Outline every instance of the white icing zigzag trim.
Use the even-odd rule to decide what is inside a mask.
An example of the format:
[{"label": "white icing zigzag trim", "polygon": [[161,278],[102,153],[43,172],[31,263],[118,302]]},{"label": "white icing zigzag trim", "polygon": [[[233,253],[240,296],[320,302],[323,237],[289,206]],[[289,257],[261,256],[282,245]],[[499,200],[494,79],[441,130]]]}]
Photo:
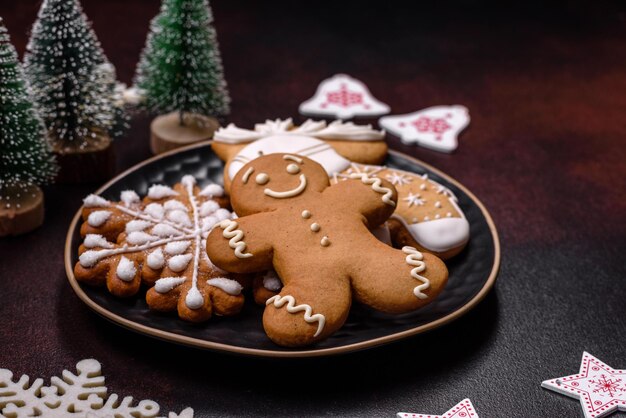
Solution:
[{"label": "white icing zigzag trim", "polygon": [[235,250],[235,256],[239,258],[248,258],[254,255],[250,253],[243,253],[246,249],[247,244],[243,240],[244,235],[243,231],[238,229],[238,223],[229,219],[225,219],[218,225],[225,230],[223,233],[224,238],[230,239],[229,244],[230,247]]},{"label": "white icing zigzag trim", "polygon": [[317,337],[323,330],[325,323],[325,316],[321,314],[316,314],[312,315],[312,309],[310,305],[304,304],[297,305],[294,297],[290,295],[280,296],[281,295],[276,295],[267,300],[266,306],[272,304],[277,308],[282,308],[286,304],[288,304],[286,308],[288,312],[293,314],[304,310],[304,320],[308,323],[318,322],[318,327],[314,337]]},{"label": "white icing zigzag trim", "polygon": [[426,269],[426,265],[423,259],[423,254],[412,247],[408,246],[403,246],[402,251],[407,255],[406,260],[407,264],[416,267],[411,270],[411,276],[416,279],[421,281],[423,283],[415,287],[413,292],[417,298],[422,299],[426,299],[429,297],[421,291],[430,288],[430,280],[418,274],[422,272]]},{"label": "white icing zigzag trim", "polygon": [[382,201],[386,204],[395,207],[396,203],[391,199],[393,193],[391,189],[385,187],[381,187],[382,182],[380,178],[373,178],[369,177],[367,173],[353,173],[348,176],[352,179],[360,179],[363,184],[370,185],[375,192],[383,194]]},{"label": "white icing zigzag trim", "polygon": [[283,120],[279,119],[273,120],[267,120],[262,124],[256,124],[254,130],[240,128],[231,123],[225,128],[218,129],[214,136],[214,141],[234,144],[239,143],[252,142],[262,138],[278,135],[302,135],[309,136],[320,139],[326,139],[360,141],[372,141],[383,140],[386,132],[373,129],[372,125],[356,125],[351,122],[344,122],[340,120],[333,121],[327,126],[325,121],[314,121],[309,119],[301,125],[295,128],[291,118]]}]

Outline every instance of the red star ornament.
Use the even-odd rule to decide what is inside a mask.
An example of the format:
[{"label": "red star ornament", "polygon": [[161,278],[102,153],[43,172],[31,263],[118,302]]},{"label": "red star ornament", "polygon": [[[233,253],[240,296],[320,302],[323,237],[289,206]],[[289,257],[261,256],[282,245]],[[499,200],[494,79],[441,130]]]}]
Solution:
[{"label": "red star ornament", "polygon": [[402,412],[397,413],[397,418],[479,418],[470,400],[469,399],[465,399],[460,402],[442,415],[433,415],[416,413]]},{"label": "red star ornament", "polygon": [[576,399],[580,400],[585,418],[597,418],[604,417],[616,411],[626,411],[626,370],[616,370],[610,367],[589,353],[584,351],[579,374],[547,380],[541,383],[542,387]]}]

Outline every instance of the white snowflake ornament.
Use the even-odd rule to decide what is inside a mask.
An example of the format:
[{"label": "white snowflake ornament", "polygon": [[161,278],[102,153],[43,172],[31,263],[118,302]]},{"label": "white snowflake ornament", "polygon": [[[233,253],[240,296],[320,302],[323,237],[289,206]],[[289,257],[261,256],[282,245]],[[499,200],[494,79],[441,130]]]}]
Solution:
[{"label": "white snowflake ornament", "polygon": [[587,352],[584,351],[579,374],[543,381],[541,386],[545,388],[576,399],[580,400],[585,418],[597,418],[604,417],[616,411],[626,411],[626,370],[615,370]]},{"label": "white snowflake ornament", "polygon": [[458,146],[458,136],[462,130],[466,128],[470,121],[468,109],[459,105],[452,106],[434,106],[410,114],[386,116],[379,119],[379,125],[394,135],[398,136],[404,144],[418,144],[424,147],[443,152],[453,152]]},{"label": "white snowflake ornament", "polygon": [[391,111],[388,105],[376,99],[371,93],[365,84],[356,79],[344,74],[338,74],[321,82],[314,96],[310,99],[302,103],[299,107],[300,113],[304,115],[317,115],[333,117],[340,119],[349,119],[355,117],[366,117],[383,115]]},{"label": "white snowflake ornament", "polygon": [[[142,400],[133,406],[133,398],[129,396],[125,397],[120,401],[118,395],[112,394],[107,397],[107,389],[105,385],[105,379],[101,374],[101,364],[95,359],[85,359],[76,364],[77,375],[65,369],[60,377],[51,377],[51,386],[43,386],[43,379],[37,378],[31,384],[28,376],[24,375],[16,381],[13,380],[13,373],[7,369],[0,369],[0,411],[3,417],[10,418],[22,418],[39,416],[45,418],[150,418],[157,417],[160,409],[158,403],[150,400]],[[167,418],[193,418],[194,412],[192,408],[187,408],[179,414],[170,412]]]},{"label": "white snowflake ornament", "polygon": [[469,399],[465,399],[460,402],[442,415],[432,415],[419,413],[401,412],[397,413],[397,418],[480,418],[476,412],[474,407]]}]

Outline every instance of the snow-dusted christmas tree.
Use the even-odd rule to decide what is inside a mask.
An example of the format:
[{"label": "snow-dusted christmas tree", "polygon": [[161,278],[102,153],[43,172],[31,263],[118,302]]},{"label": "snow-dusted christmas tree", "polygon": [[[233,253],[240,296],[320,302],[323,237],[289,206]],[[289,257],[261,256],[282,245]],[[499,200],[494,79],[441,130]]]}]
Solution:
[{"label": "snow-dusted christmas tree", "polygon": [[57,166],[47,144],[45,127],[37,115],[32,105],[16,53],[2,19],[0,17],[0,236],[26,232],[40,225],[43,220],[43,195],[38,186],[50,182],[56,174]]},{"label": "snow-dusted christmas tree", "polygon": [[[111,138],[121,135],[125,126],[126,115],[117,88],[115,69],[108,61],[80,5],[78,0],[44,0],[33,28],[24,59],[24,69],[41,116],[48,130],[53,152],[65,155],[79,153],[100,152],[109,147]],[[65,161],[60,157],[62,178],[65,173]],[[72,165],[76,166],[76,161],[71,161]]]},{"label": "snow-dusted christmas tree", "polygon": [[[157,120],[153,126],[153,151],[158,152],[163,150],[158,147],[173,147],[172,143],[177,137],[188,136],[190,142],[201,140],[208,133],[211,137],[217,121],[206,118],[227,115],[230,111],[230,99],[224,77],[221,58],[215,30],[213,26],[213,15],[207,0],[163,0],[161,11],[152,21],[145,48],[137,67],[134,84],[142,96],[140,107],[149,112],[160,115],[173,112],[164,119]],[[157,141],[164,140],[165,144],[155,144],[154,134],[158,136]],[[180,128],[169,126],[177,122]]]}]

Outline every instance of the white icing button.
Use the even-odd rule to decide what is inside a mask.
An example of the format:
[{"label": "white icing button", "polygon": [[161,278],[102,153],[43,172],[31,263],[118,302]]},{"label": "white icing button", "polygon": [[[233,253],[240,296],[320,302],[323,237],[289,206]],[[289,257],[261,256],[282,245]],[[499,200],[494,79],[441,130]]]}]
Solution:
[{"label": "white icing button", "polygon": [[168,254],[173,255],[178,255],[183,253],[188,249],[192,242],[188,241],[174,241],[166,244],[165,248],[165,252]]},{"label": "white icing button", "polygon": [[311,212],[307,210],[304,210],[301,215],[303,219],[309,219],[311,216]]},{"label": "white icing button", "polygon": [[425,216],[424,219],[424,221],[428,221],[431,219],[427,216]]},{"label": "white icing button", "polygon": [[438,214],[436,214],[435,217],[435,219],[439,219],[442,217]]},{"label": "white icing button", "polygon": [[110,211],[107,211],[102,210],[98,211],[95,211],[89,214],[88,219],[88,224],[93,227],[98,227],[102,225],[109,219],[112,214]]},{"label": "white icing button", "polygon": [[319,224],[317,223],[312,223],[310,227],[313,232],[318,232],[321,228]]},{"label": "white icing button", "polygon": [[159,247],[158,249],[154,251],[148,255],[147,260],[148,267],[149,267],[154,270],[158,270],[162,268],[164,266],[165,262],[165,261],[162,250]]},{"label": "white icing button", "polygon": [[168,267],[173,271],[178,273],[185,270],[192,258],[192,254],[184,254],[180,255],[176,255],[169,259],[168,263]]},{"label": "white icing button", "polygon": [[286,171],[290,174],[298,174],[300,171],[300,167],[296,164],[289,164],[286,169]]},{"label": "white icing button", "polygon": [[118,278],[124,281],[128,282],[132,281],[135,276],[137,272],[134,262],[130,260],[124,256],[122,256],[119,262],[116,270],[116,274]]},{"label": "white icing button", "polygon": [[161,293],[166,293],[170,291],[181,284],[186,280],[185,278],[173,277],[166,277],[168,278],[163,278],[156,281],[154,288],[155,288],[156,292]]},{"label": "white icing button", "polygon": [[255,182],[260,185],[263,185],[269,182],[269,176],[265,173],[259,173],[255,178]]},{"label": "white icing button", "polygon": [[424,184],[423,184],[420,186],[420,190],[424,190],[423,191],[427,189],[427,186]]},{"label": "white icing button", "polygon": [[417,223],[418,221],[419,220],[415,217],[412,218],[412,223]]},{"label": "white icing button", "polygon": [[438,201],[436,202],[435,203],[435,207],[437,208],[441,208],[442,206],[442,204]]},{"label": "white icing button", "polygon": [[189,309],[197,309],[203,306],[204,302],[202,295],[196,287],[189,288],[189,290],[185,299],[185,303]]},{"label": "white icing button", "polygon": [[326,247],[330,245],[330,241],[328,237],[326,236],[324,236],[320,242],[321,246]]}]

